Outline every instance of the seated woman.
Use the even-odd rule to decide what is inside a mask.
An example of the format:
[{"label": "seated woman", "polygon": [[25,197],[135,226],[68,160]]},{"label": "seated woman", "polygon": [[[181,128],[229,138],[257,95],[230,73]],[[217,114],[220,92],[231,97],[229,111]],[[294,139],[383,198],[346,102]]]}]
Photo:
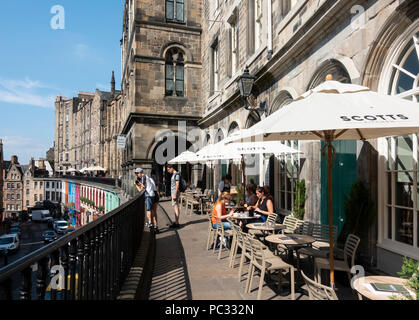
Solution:
[{"label": "seated woman", "polygon": [[247,207],[250,206],[255,206],[258,200],[258,198],[255,193],[256,191],[256,189],[254,185],[253,184],[249,184],[246,189],[247,193],[246,194],[246,201]]},{"label": "seated woman", "polygon": [[258,200],[255,206],[251,206],[250,208],[254,209],[256,214],[257,213],[261,214],[261,218],[257,220],[263,222],[267,221],[267,216],[272,213],[274,212],[274,207],[273,202],[271,198],[264,187],[260,187],[256,190],[256,194],[258,198]]},{"label": "seated woman", "polygon": [[225,192],[218,197],[217,201],[214,205],[211,217],[213,228],[217,227],[216,222],[217,224],[216,218],[221,219],[223,226],[225,230],[230,229],[231,229],[231,227],[230,223],[226,221],[227,218],[232,216],[234,214],[230,213],[227,214],[226,208],[225,204],[231,201],[231,196],[229,193]]}]

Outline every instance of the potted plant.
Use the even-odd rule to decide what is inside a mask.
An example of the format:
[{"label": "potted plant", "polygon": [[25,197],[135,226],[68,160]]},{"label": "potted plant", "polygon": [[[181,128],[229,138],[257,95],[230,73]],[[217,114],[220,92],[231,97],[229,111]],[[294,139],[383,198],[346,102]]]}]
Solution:
[{"label": "potted plant", "polygon": [[402,278],[407,279],[406,284],[406,286],[410,289],[416,294],[415,298],[408,294],[407,293],[403,294],[403,297],[408,300],[419,300],[419,261],[415,261],[406,257],[404,257],[404,259],[401,272],[397,272],[401,277]]},{"label": "potted plant", "polygon": [[305,210],[306,192],[306,186],[305,181],[303,178],[301,181],[297,181],[296,184],[296,197],[294,203],[293,211],[292,213],[294,217],[300,220],[304,219]]}]

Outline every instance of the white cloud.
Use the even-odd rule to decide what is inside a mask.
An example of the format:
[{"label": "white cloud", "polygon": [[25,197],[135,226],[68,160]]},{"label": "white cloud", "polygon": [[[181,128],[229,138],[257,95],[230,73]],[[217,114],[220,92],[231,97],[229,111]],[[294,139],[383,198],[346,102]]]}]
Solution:
[{"label": "white cloud", "polygon": [[[9,103],[18,104],[30,105],[39,107],[50,108],[54,108],[55,96],[50,92],[54,89],[38,81],[32,81],[27,77],[23,80],[13,80],[0,78],[0,101]],[[49,94],[43,92],[45,91],[49,91]]]},{"label": "white cloud", "polygon": [[81,43],[79,43],[75,45],[73,52],[74,56],[78,58],[79,60],[88,61],[93,61],[97,63],[102,64],[106,63],[105,59],[93,48],[88,46],[88,45]]},{"label": "white cloud", "polygon": [[89,56],[89,47],[87,45],[79,43],[80,44],[76,44],[74,53],[75,53],[76,56],[82,59],[83,59]]},{"label": "white cloud", "polygon": [[45,158],[47,152],[52,145],[50,145],[46,142],[37,140],[32,138],[20,136],[3,136],[5,137],[0,137],[3,141],[4,153],[4,160],[10,160],[12,155],[18,155],[19,163],[24,165],[29,163],[30,158],[33,157],[36,159]]}]

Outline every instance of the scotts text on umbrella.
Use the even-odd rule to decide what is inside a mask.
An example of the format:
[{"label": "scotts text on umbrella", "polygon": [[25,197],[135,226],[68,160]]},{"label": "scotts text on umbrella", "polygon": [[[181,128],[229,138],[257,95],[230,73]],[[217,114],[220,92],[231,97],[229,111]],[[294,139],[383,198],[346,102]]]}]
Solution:
[{"label": "scotts text on umbrella", "polygon": [[386,121],[399,120],[409,120],[409,118],[408,117],[401,114],[396,114],[398,115],[376,115],[356,116],[349,116],[351,117],[345,116],[341,116],[340,118],[344,121],[377,121],[382,120]]}]

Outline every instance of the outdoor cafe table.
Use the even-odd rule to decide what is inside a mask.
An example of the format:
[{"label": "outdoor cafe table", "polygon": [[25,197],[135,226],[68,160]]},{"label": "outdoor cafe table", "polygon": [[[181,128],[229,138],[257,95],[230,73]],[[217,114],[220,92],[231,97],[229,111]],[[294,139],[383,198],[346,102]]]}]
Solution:
[{"label": "outdoor cafe table", "polygon": [[246,226],[248,229],[259,230],[264,234],[264,239],[266,238],[266,234],[269,232],[274,232],[278,230],[282,230],[286,228],[287,227],[281,224],[274,224],[270,225],[265,222],[261,222],[263,223],[255,223],[247,224]]},{"label": "outdoor cafe table", "polygon": [[[289,257],[292,264],[294,264],[294,260],[293,251],[297,250],[301,247],[310,245],[317,240],[312,237],[307,235],[293,234],[286,234],[284,235],[271,235],[266,237],[265,240],[272,243],[276,244],[280,244],[286,246],[289,252]],[[300,272],[299,264],[299,260],[297,256],[297,267]]]},{"label": "outdoor cafe table", "polygon": [[365,297],[371,300],[390,300],[394,297],[401,297],[401,293],[396,293],[376,291],[370,283],[385,284],[391,284],[402,285],[406,287],[406,279],[396,277],[382,276],[367,276],[365,277],[360,277],[354,280],[353,284],[353,288],[357,291],[360,298]]}]

